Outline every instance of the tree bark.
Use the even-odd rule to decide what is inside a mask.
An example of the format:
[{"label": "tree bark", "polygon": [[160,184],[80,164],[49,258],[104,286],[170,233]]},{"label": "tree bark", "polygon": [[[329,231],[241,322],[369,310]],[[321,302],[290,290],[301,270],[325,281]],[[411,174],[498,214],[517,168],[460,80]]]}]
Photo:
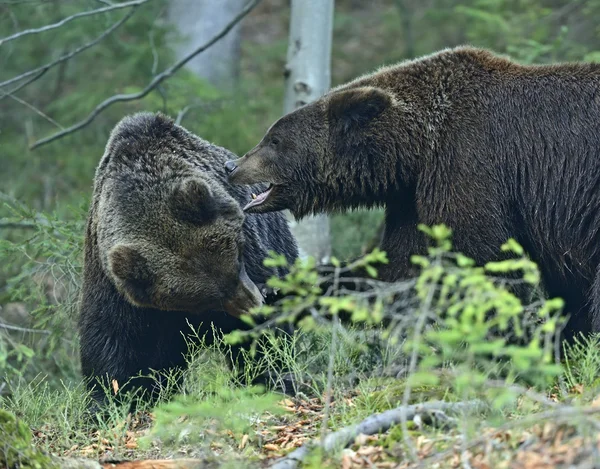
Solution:
[{"label": "tree bark", "polygon": [[[291,12],[289,41],[285,74],[286,80],[286,89],[284,107],[284,113],[288,113],[299,107],[317,99],[329,90],[331,79],[330,75],[331,65],[331,47],[333,27],[334,0],[291,0]],[[329,218],[324,214],[305,218],[299,222],[292,221],[292,231],[298,241],[301,257],[312,256],[320,263],[328,262],[331,255],[331,247]]]},{"label": "tree bark", "polygon": [[[199,45],[207,41],[217,33],[238,13],[243,9],[247,0],[220,0],[216,2],[212,0],[170,0],[169,5],[169,19],[175,25],[182,37],[174,46],[178,59],[184,57]],[[239,75],[241,33],[239,23],[225,37],[187,64],[187,68],[220,89],[229,90],[236,87]]]}]

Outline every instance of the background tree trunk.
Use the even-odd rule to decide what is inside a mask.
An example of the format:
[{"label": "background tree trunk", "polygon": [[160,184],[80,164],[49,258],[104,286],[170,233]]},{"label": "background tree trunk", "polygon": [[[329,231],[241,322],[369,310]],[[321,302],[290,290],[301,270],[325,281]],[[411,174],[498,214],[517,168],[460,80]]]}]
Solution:
[{"label": "background tree trunk", "polygon": [[[291,9],[290,32],[285,74],[286,78],[286,90],[284,106],[284,112],[288,113],[301,106],[317,99],[330,88],[331,50],[333,23],[334,0],[291,0]],[[292,230],[298,241],[302,256],[311,255],[319,262],[326,262],[331,254],[331,247],[329,218],[323,214],[313,217],[308,217],[299,222],[292,221]]]},{"label": "background tree trunk", "polygon": [[[182,37],[174,46],[178,59],[184,56],[219,32],[234,16],[242,10],[246,0],[170,0],[169,5],[169,21],[175,25]],[[236,86],[239,74],[241,32],[239,23],[223,38],[207,50],[200,54],[187,64],[187,68],[217,87],[224,90],[228,90]]]}]

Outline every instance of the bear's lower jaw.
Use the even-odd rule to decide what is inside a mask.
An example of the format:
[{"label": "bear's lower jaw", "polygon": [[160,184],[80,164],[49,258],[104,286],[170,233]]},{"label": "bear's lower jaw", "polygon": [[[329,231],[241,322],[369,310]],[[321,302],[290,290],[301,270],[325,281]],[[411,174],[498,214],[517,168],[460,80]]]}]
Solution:
[{"label": "bear's lower jaw", "polygon": [[224,310],[230,315],[237,318],[245,314],[249,314],[252,308],[259,307],[264,303],[264,298],[261,292],[248,275],[243,264],[240,273],[239,283],[232,297],[224,303]]},{"label": "bear's lower jaw", "polygon": [[243,211],[247,211],[253,207],[257,207],[265,203],[271,195],[273,191],[277,186],[273,184],[270,184],[267,190],[253,197],[248,204],[243,207]]}]

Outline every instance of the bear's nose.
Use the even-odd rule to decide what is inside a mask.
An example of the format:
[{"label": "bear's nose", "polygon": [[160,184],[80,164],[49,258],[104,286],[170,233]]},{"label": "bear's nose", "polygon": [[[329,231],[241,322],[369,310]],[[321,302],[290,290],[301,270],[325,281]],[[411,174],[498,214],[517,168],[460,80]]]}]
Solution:
[{"label": "bear's nose", "polygon": [[231,160],[230,160],[226,162],[224,166],[226,171],[229,173],[231,173],[237,169],[237,166],[235,162]]}]

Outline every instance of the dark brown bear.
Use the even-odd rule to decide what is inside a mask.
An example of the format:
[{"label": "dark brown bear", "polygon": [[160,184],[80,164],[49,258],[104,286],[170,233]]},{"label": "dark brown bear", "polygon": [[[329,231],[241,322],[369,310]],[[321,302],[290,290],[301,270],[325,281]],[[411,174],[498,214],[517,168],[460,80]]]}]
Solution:
[{"label": "dark brown bear", "polygon": [[263,301],[256,284],[264,284],[271,275],[285,275],[286,270],[266,268],[262,263],[270,250],[282,253],[292,262],[297,256],[296,245],[283,214],[249,215],[245,217],[239,204],[250,198],[251,188],[229,185],[222,165],[232,154],[197,137],[160,114],[140,113],[124,119],[114,129],[96,173],[93,196],[87,223],[80,323],[82,371],[99,401],[103,398],[103,390],[97,384],[97,379],[105,386],[116,380],[122,392],[133,388],[154,389],[156,383],[149,379],[130,379],[139,373],[185,366],[186,336],[192,332],[190,325],[212,340],[211,325],[226,333],[246,326],[237,316]]},{"label": "dark brown bear", "polygon": [[416,225],[445,223],[454,230],[454,247],[482,263],[497,258],[501,243],[513,236],[540,266],[548,294],[566,299],[566,311],[572,314],[565,333],[600,331],[600,136],[600,64],[567,64],[543,66],[523,66],[484,50],[460,47],[380,70],[332,90],[320,99],[285,116],[272,125],[259,144],[242,158],[225,164],[233,184],[271,183],[270,188],[245,206],[247,213],[264,213],[289,208],[297,219],[312,213],[341,211],[359,207],[386,206],[386,221],[381,245],[391,261],[380,275],[390,282],[411,275],[410,255],[424,251],[425,240]]}]

